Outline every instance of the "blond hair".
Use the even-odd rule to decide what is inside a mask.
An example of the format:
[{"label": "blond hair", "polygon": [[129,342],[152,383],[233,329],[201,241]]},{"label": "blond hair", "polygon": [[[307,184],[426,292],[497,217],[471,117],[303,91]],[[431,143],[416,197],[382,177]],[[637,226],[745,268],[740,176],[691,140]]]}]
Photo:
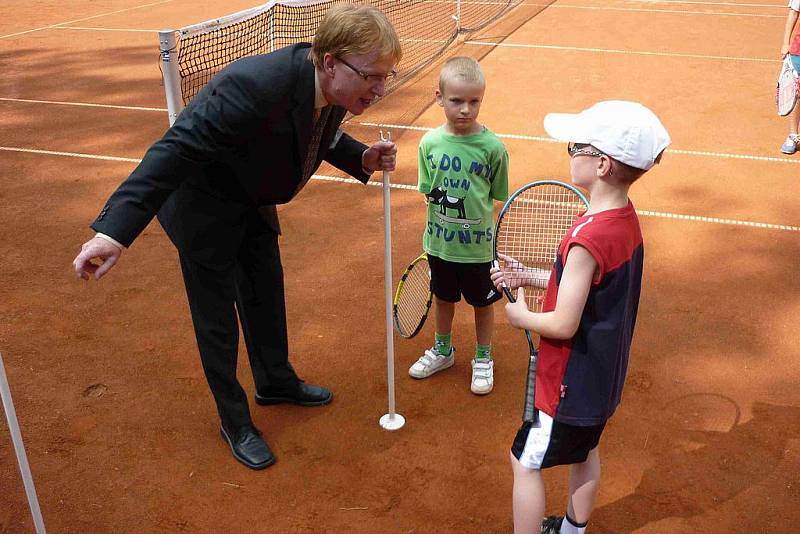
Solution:
[{"label": "blond hair", "polygon": [[348,4],[341,4],[330,8],[317,30],[312,45],[310,57],[315,66],[319,68],[326,53],[339,57],[350,54],[365,54],[378,51],[379,59],[392,58],[396,64],[402,57],[401,44],[394,27],[380,10],[371,6]]},{"label": "blond hair", "polygon": [[[629,185],[633,183],[643,176],[649,170],[640,169],[619,161],[609,156],[609,158],[613,160],[616,166],[616,170],[612,170],[612,174],[617,177],[618,180],[623,183]],[[660,152],[654,160],[654,164],[660,164],[664,151]]]},{"label": "blond hair", "polygon": [[454,79],[459,78],[467,82],[485,85],[485,79],[482,70],[478,61],[473,58],[464,56],[457,56],[447,60],[440,71],[439,82],[439,91],[444,92],[446,83]]}]

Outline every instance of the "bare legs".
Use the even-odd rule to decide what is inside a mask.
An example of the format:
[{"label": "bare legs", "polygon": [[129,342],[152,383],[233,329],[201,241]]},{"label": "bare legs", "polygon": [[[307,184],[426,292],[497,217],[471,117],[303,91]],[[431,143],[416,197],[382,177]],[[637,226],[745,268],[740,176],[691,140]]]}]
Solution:
[{"label": "bare legs", "polygon": [[488,305],[481,307],[474,307],[474,314],[477,343],[483,345],[491,345],[494,322],[494,305]]},{"label": "bare legs", "polygon": [[[484,345],[491,345],[494,322],[494,305],[480,307],[473,307],[474,315],[477,343]],[[437,334],[450,334],[452,330],[452,326],[455,310],[455,303],[447,302],[442,300],[434,296],[435,326]]]},{"label": "bare legs", "polygon": [[598,448],[596,447],[589,452],[586,462],[571,465],[569,483],[568,515],[578,523],[584,523],[588,521],[594,506],[598,492],[601,472]]},{"label": "bare legs", "polygon": [[[515,534],[539,533],[544,515],[545,505],[545,489],[540,470],[527,468],[521,465],[511,453],[512,470],[514,475],[513,494],[513,518]],[[585,462],[570,465],[569,492],[567,514],[578,523],[586,523],[589,519],[595,503],[598,492],[601,472],[598,447],[590,451]]]},{"label": "bare legs", "polygon": [[437,297],[434,297],[435,325],[436,333],[444,335],[451,333],[455,309],[455,303],[444,301]]},{"label": "bare legs", "polygon": [[513,492],[513,518],[515,534],[527,534],[540,532],[545,506],[545,491],[540,470],[527,468],[521,465],[515,456],[511,454],[512,471],[514,475]]}]

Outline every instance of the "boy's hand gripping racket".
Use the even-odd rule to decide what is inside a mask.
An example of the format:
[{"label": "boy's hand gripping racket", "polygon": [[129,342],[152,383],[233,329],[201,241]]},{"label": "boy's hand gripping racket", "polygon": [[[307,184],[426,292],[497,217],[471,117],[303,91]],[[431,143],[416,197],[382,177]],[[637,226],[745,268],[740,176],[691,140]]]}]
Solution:
[{"label": "boy's hand gripping racket", "polygon": [[[495,263],[504,273],[506,281],[511,287],[504,286],[503,290],[509,301],[516,302],[511,290],[526,284],[526,304],[531,311],[541,312],[541,303],[547,283],[540,273],[550,273],[555,262],[560,241],[572,225],[576,216],[589,206],[584,195],[573,186],[557,181],[546,180],[531,183],[514,192],[505,203],[498,217],[495,235]],[[538,413],[535,407],[535,380],[538,352],[530,332],[525,330],[530,356],[526,382],[523,421],[534,423],[538,421]]]},{"label": "boy's hand gripping racket", "polygon": [[787,54],[784,59],[778,78],[776,92],[776,101],[778,114],[781,116],[789,115],[794,109],[797,99],[797,90],[798,76],[792,64],[789,54]]},{"label": "boy's hand gripping racket", "polygon": [[427,318],[432,304],[431,281],[430,269],[427,254],[423,253],[418,257],[406,268],[399,282],[393,301],[393,316],[395,328],[402,338],[412,338],[417,335],[422,328]]}]

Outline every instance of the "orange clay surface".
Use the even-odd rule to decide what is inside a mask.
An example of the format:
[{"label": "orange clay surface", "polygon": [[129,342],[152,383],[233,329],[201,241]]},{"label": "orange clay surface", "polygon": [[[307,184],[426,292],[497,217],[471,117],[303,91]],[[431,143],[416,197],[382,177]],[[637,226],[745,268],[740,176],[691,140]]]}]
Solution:
[{"label": "orange clay surface", "polygon": [[[303,379],[331,387],[336,399],[327,407],[251,406],[254,420],[279,458],[274,467],[255,473],[236,463],[218,434],[218,421],[197,354],[175,251],[154,222],[101,282],[76,280],[70,265],[103,202],[136,165],[136,161],[167,127],[155,31],[216,17],[253,5],[245,2],[115,0],[59,2],[6,0],[0,8],[0,244],[0,345],[48,532],[364,532],[511,532],[512,477],[507,453],[520,420],[527,353],[523,334],[506,325],[502,304],[496,305],[495,390],[484,398],[469,393],[470,359],[474,338],[472,313],[463,303],[457,308],[453,337],[459,353],[455,367],[421,382],[410,379],[405,370],[433,340],[432,320],[416,339],[395,341],[397,409],[408,423],[394,434],[377,425],[387,406],[381,188],[313,180],[295,201],[280,209],[292,360]],[[564,145],[548,142],[541,119],[549,111],[578,111],[601,99],[640,100],[659,115],[675,140],[660,165],[632,188],[632,198],[640,213],[647,248],[644,287],[625,395],[601,442],[602,482],[589,533],[790,532],[800,523],[800,342],[795,325],[800,316],[798,158],[778,152],[788,126],[774,111],[774,87],[786,10],[783,4],[560,0],[509,34],[490,28],[455,51],[479,56],[489,84],[480,119],[506,141],[511,161],[511,189],[538,178],[570,179]],[[425,106],[436,87],[430,75],[346,124],[352,135],[371,141],[388,122],[400,149],[395,183],[416,184],[416,146],[423,132],[444,120],[440,108]],[[33,525],[5,420],[0,421],[0,533],[33,532]],[[420,194],[397,188],[392,193],[394,279],[419,251],[424,212]],[[547,513],[564,513],[567,469],[546,472]],[[254,392],[242,347],[240,377],[248,392]],[[98,160],[35,151],[103,156]]]}]

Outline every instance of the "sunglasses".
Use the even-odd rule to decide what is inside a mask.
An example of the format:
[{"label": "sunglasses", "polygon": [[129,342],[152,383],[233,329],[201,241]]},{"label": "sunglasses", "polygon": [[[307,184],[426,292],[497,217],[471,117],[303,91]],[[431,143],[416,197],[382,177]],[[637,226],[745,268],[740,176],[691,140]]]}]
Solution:
[{"label": "sunglasses", "polygon": [[570,142],[567,147],[568,154],[572,158],[579,155],[599,157],[604,156],[605,154],[594,149],[589,144],[577,143]]}]

